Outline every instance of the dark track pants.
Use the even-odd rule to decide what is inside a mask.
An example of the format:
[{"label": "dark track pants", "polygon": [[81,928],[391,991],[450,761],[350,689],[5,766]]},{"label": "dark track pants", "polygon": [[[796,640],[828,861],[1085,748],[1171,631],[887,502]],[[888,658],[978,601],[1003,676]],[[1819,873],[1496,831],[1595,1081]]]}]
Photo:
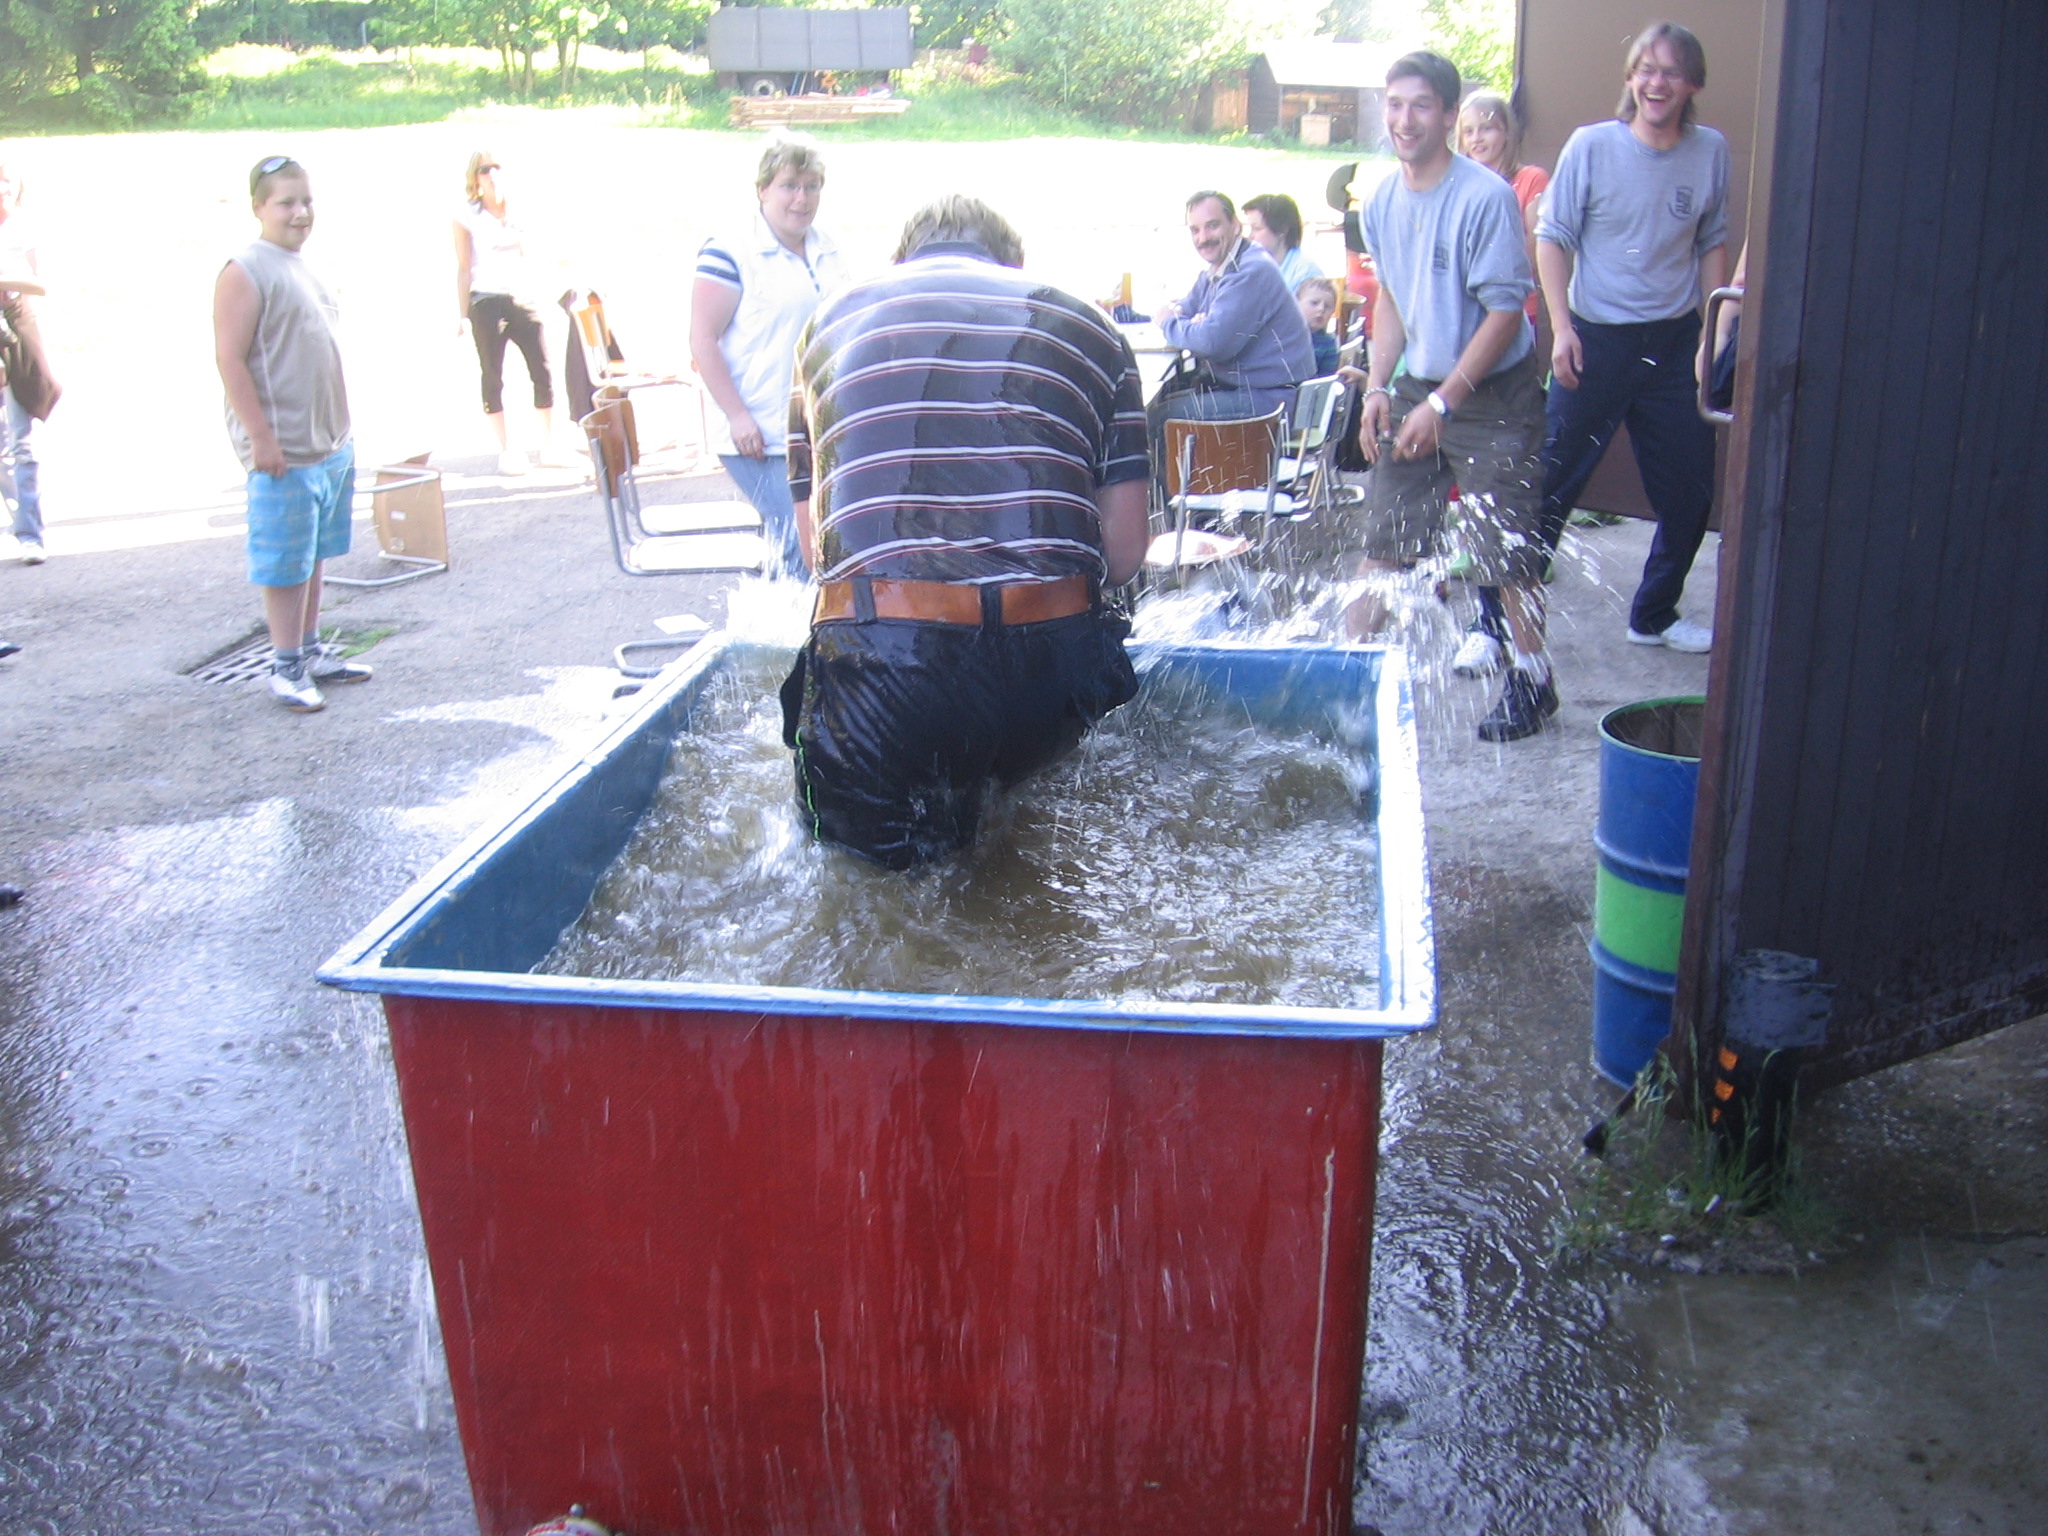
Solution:
[{"label": "dark track pants", "polygon": [[1714,494],[1715,442],[1712,427],[1698,415],[1694,362],[1700,331],[1699,315],[1691,313],[1667,321],[1609,326],[1573,318],[1582,345],[1584,364],[1577,389],[1567,389],[1553,379],[1548,393],[1545,494],[1541,535],[1553,549],[1571,512],[1621,424],[1628,427],[1646,496],[1657,519],[1657,529],[1631,609],[1630,628],[1645,634],[1659,634],[1679,618],[1678,601],[1707,527]]}]

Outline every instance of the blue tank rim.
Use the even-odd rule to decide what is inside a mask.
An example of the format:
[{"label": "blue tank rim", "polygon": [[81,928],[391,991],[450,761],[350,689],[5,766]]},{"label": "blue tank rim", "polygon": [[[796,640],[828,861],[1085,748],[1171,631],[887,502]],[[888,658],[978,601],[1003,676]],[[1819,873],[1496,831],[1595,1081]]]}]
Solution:
[{"label": "blue tank rim", "polygon": [[1380,1006],[1352,1008],[885,993],[656,980],[619,980],[393,963],[393,955],[567,792],[581,785],[665,713],[684,711],[729,650],[752,643],[715,631],[667,669],[623,718],[607,724],[590,747],[514,807],[474,831],[315,970],[316,980],[343,990],[433,998],[819,1018],[857,1018],[928,1023],[972,1023],[1274,1038],[1366,1039],[1395,1037],[1431,1028],[1436,1024],[1437,980],[1412,681],[1400,648],[1356,645],[1276,646],[1227,641],[1155,642],[1129,647],[1141,675],[1164,661],[1228,670],[1235,664],[1290,667],[1321,655],[1347,676],[1363,670],[1372,677],[1369,708],[1375,736],[1381,890]]}]

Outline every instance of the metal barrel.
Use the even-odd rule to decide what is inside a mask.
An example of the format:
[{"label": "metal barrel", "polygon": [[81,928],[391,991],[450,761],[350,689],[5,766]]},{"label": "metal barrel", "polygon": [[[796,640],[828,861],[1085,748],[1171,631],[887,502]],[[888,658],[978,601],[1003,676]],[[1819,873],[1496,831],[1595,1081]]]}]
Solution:
[{"label": "metal barrel", "polygon": [[1598,853],[1592,955],[1594,965],[1593,1062],[1599,1073],[1620,1085],[1631,1085],[1669,1032],[1682,924],[1693,812],[1697,788],[1704,698],[1693,696],[1649,700],[1611,710],[1600,722],[1600,801],[1594,841]]}]

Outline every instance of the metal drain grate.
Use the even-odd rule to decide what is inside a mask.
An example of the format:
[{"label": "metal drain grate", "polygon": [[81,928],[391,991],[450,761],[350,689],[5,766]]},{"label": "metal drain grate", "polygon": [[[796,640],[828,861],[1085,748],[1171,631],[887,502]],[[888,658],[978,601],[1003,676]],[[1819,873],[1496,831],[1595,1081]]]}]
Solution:
[{"label": "metal drain grate", "polygon": [[200,681],[221,684],[234,684],[261,680],[267,677],[270,670],[272,650],[268,637],[259,633],[193,668],[189,675]]},{"label": "metal drain grate", "polygon": [[[192,668],[187,675],[203,682],[230,685],[265,680],[271,670],[272,648],[266,633],[259,631]],[[388,626],[365,631],[322,628],[322,639],[331,643],[339,642],[350,654],[369,648],[394,632]]]}]

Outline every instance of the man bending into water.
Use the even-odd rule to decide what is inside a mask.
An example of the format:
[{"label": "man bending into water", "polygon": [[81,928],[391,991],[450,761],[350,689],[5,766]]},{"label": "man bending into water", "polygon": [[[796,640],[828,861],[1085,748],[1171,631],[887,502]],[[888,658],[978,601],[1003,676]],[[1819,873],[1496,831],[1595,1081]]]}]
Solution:
[{"label": "man bending into water", "polygon": [[1135,695],[1135,679],[1122,643],[1129,626],[1102,607],[1102,587],[1129,581],[1141,562],[1146,536],[1146,426],[1137,370],[1128,347],[1092,304],[1021,275],[1022,242],[1004,219],[976,199],[942,197],[908,221],[891,271],[822,305],[800,338],[787,452],[799,524],[821,584],[809,640],[782,691],[786,741],[794,750],[798,797],[815,836],[900,870],[971,844],[991,781],[1012,785],[1072,750],[1088,726]]}]

